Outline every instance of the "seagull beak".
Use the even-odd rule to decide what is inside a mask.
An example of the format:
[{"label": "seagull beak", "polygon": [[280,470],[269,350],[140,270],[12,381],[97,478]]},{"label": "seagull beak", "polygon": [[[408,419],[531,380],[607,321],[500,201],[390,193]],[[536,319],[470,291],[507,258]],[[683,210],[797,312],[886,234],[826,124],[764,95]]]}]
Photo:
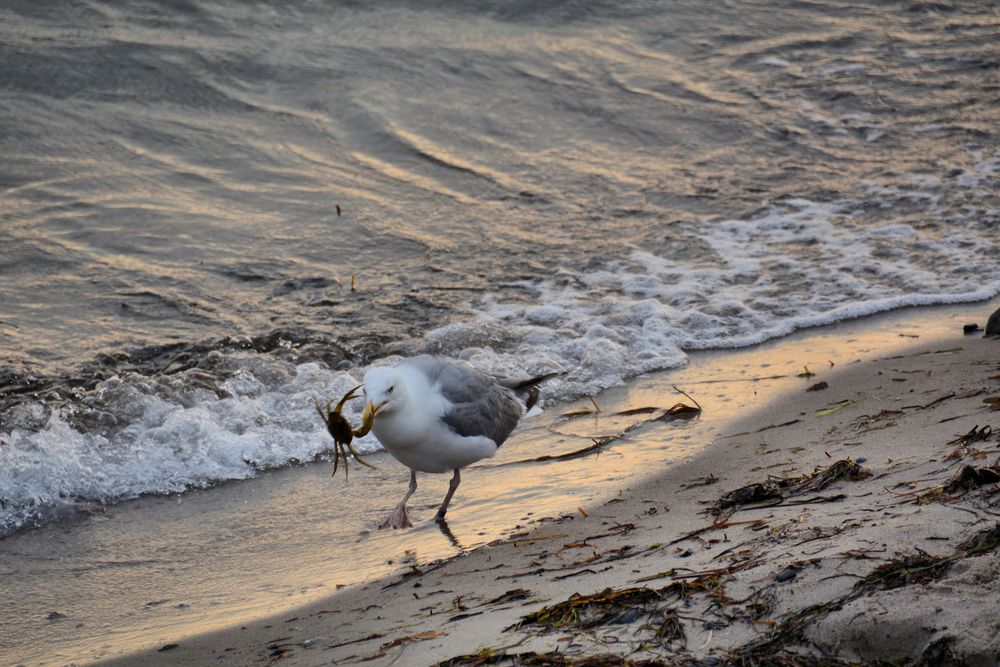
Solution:
[{"label": "seagull beak", "polygon": [[368,424],[372,422],[377,414],[387,402],[386,400],[376,405],[370,401],[366,403],[366,406],[363,415],[363,424]]},{"label": "seagull beak", "polygon": [[377,414],[388,401],[384,401],[376,405],[368,401],[363,413],[362,423],[359,429],[352,431],[353,435],[358,437],[362,437],[368,434],[371,430],[374,423],[374,419]]}]

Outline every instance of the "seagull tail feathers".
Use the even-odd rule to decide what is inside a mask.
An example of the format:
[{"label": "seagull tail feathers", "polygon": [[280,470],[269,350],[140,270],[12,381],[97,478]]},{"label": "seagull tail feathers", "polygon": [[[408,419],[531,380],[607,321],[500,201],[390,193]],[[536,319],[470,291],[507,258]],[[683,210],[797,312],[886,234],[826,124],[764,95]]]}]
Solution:
[{"label": "seagull tail feathers", "polygon": [[525,404],[525,412],[530,411],[538,401],[540,396],[539,384],[545,381],[561,374],[560,372],[552,372],[525,380],[502,381],[502,384],[513,391],[518,398]]}]

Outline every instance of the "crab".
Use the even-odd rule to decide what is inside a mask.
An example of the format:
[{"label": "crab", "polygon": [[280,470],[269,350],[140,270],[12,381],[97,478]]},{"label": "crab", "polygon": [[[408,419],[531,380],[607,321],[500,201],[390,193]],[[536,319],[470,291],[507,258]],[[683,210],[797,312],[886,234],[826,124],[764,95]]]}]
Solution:
[{"label": "crab", "polygon": [[365,410],[362,426],[358,429],[353,429],[347,419],[342,414],[343,405],[349,400],[358,397],[357,391],[364,385],[358,385],[346,393],[332,410],[332,400],[327,403],[325,412],[318,398],[316,400],[316,407],[334,441],[334,463],[332,476],[338,471],[341,459],[344,463],[345,479],[349,476],[348,463],[348,452],[361,464],[371,468],[375,467],[362,459],[360,455],[351,444],[354,437],[361,437],[368,434],[373,426],[374,420],[380,406]]}]

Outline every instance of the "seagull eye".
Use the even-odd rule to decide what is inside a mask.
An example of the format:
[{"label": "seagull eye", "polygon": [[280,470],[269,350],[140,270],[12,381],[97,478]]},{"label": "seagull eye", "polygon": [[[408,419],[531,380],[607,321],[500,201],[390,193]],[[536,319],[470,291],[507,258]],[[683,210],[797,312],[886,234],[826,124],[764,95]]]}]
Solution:
[{"label": "seagull eye", "polygon": [[387,393],[392,394],[394,390],[394,386],[390,386],[387,391]]}]

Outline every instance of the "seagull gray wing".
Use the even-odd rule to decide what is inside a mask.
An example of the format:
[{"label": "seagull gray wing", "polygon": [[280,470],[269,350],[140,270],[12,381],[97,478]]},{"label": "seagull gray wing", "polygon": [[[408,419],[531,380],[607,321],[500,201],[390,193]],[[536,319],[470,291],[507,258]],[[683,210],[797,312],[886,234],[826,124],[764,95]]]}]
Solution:
[{"label": "seagull gray wing", "polygon": [[484,436],[494,441],[498,446],[503,443],[516,426],[524,412],[524,407],[512,390],[500,385],[492,376],[477,369],[467,362],[429,356],[421,356],[407,361],[427,377],[432,385],[438,387],[451,406],[441,419],[451,430],[461,436]]}]

